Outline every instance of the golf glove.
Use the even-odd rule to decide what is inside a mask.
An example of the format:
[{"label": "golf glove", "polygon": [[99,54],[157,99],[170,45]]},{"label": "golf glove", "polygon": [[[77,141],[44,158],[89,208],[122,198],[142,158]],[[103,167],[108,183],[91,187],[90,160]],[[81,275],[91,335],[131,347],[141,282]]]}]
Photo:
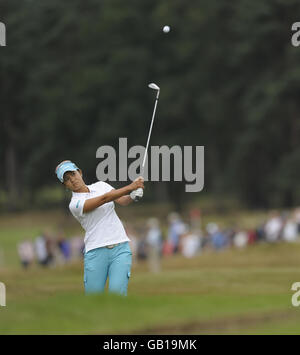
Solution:
[{"label": "golf glove", "polygon": [[131,199],[135,201],[136,202],[140,200],[143,196],[143,189],[141,188],[139,188],[135,190],[130,193],[130,195]]}]

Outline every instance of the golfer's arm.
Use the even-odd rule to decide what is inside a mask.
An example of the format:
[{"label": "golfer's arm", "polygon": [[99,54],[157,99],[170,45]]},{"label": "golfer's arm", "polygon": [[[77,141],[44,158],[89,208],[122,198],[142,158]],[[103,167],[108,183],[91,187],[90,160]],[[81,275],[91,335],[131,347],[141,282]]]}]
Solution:
[{"label": "golfer's arm", "polygon": [[118,199],[121,197],[127,197],[124,195],[127,195],[134,189],[129,185],[122,188],[114,190],[112,190],[109,192],[100,196],[94,197],[96,198],[87,199],[84,204],[83,209],[83,213],[89,212],[100,206],[104,204]]},{"label": "golfer's arm", "polygon": [[127,206],[128,205],[133,201],[129,195],[125,195],[127,196],[123,196],[115,200],[115,202],[116,202],[121,205],[123,206]]}]

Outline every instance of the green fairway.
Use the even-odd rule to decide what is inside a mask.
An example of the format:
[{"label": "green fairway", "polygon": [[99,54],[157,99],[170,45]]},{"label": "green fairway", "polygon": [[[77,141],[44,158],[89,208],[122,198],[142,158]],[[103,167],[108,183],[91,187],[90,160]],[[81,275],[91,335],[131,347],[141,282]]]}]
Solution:
[{"label": "green fairway", "polygon": [[[300,309],[291,306],[291,284],[299,279],[299,264],[295,257],[300,251],[299,245],[278,245],[268,252],[264,252],[269,246],[262,245],[250,249],[241,253],[237,251],[228,251],[218,254],[206,254],[192,260],[186,260],[180,257],[166,259],[163,263],[163,271],[158,274],[152,274],[147,271],[146,264],[136,265],[133,269],[128,298],[106,294],[98,296],[85,296],[83,292],[82,277],[82,267],[80,263],[53,269],[41,269],[35,268],[26,272],[12,268],[1,273],[1,281],[5,283],[7,288],[7,306],[0,308],[1,315],[0,334],[27,334],[122,333],[151,333],[155,334],[172,333],[183,334],[264,333],[270,334],[291,333],[296,334],[300,333]],[[278,267],[274,264],[278,257]]]},{"label": "green fairway", "polygon": [[[300,309],[291,305],[291,285],[300,279],[300,244],[287,244],[282,243],[273,245],[259,244],[240,250],[231,249],[220,252],[206,251],[192,259],[175,256],[162,259],[162,272],[155,274],[150,273],[145,262],[133,265],[127,298],[109,294],[85,296],[83,290],[83,266],[81,260],[65,266],[43,269],[35,265],[27,271],[22,270],[18,262],[15,244],[25,236],[34,237],[43,227],[54,228],[53,219],[58,224],[60,215],[51,218],[45,214],[30,218],[20,218],[17,224],[8,219],[1,219],[0,243],[5,255],[5,267],[0,270],[0,281],[6,283],[7,293],[7,307],[0,307],[0,334],[115,334],[119,333],[154,334],[300,334]],[[70,232],[77,229],[71,222],[66,230]]]}]

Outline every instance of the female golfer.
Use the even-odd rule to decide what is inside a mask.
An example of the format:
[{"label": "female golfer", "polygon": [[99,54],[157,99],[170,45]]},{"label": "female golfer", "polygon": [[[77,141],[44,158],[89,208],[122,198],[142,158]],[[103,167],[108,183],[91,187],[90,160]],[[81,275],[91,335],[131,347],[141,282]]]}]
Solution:
[{"label": "female golfer", "polygon": [[57,177],[68,189],[72,191],[72,196],[69,208],[74,217],[78,220],[85,231],[84,276],[84,285],[86,293],[97,292],[103,292],[105,287],[107,276],[109,279],[109,291],[125,295],[127,295],[128,282],[131,269],[132,255],[129,244],[129,240],[123,226],[114,209],[114,201],[124,206],[132,202],[137,196],[141,198],[143,194],[144,182],[142,177],[137,178],[134,182],[122,188],[116,190],[107,183],[100,181],[90,185],[86,185],[82,177],[82,171],[72,162],[67,160],[60,163],[55,170]]}]

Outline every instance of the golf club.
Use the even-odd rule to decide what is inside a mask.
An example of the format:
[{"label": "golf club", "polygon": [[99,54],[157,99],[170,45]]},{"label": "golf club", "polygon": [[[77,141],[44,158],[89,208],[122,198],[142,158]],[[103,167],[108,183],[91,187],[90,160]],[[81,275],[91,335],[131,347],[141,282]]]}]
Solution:
[{"label": "golf club", "polygon": [[[148,136],[146,147],[144,154],[141,172],[141,176],[143,176],[145,163],[146,162],[147,152],[150,140],[150,138],[152,130],[155,114],[158,101],[160,92],[160,88],[154,83],[150,83],[148,86],[150,88],[157,91],[157,93],[155,101],[154,109],[153,111],[151,123]],[[136,196],[135,201],[139,201],[140,197]],[[137,191],[142,190],[140,187]]]}]

